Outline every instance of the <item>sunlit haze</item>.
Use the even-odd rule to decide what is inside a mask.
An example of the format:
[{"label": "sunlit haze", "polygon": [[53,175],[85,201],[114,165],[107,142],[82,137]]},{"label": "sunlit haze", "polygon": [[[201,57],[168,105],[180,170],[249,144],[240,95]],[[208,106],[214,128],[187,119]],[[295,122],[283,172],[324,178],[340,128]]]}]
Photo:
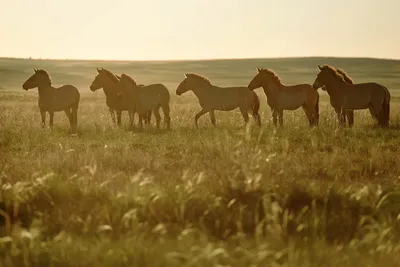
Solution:
[{"label": "sunlit haze", "polygon": [[2,14],[0,18],[0,57],[19,57],[73,59],[158,60],[179,59],[239,58],[324,56],[400,58],[400,0],[338,0],[334,1],[312,0],[184,0],[116,0],[112,1],[96,0],[14,0],[2,2]]}]

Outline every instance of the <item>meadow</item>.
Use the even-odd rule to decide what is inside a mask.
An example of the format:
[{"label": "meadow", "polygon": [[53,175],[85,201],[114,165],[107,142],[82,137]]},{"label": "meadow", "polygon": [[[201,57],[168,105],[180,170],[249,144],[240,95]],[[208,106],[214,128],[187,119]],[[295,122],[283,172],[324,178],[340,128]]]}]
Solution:
[{"label": "meadow", "polygon": [[[400,266],[400,116],[400,61],[372,59],[318,58],[148,62],[0,59],[0,266],[298,266]],[[280,75],[284,83],[312,83],[317,73],[317,64],[328,64],[345,69],[355,82],[376,81],[388,87],[392,95],[390,128],[378,128],[367,111],[356,111],[354,128],[339,128],[329,97],[320,90],[320,127],[310,128],[303,111],[285,112],[283,128],[275,129],[270,121],[271,113],[260,88],[262,128],[251,123],[245,128],[240,112],[216,112],[217,127],[212,126],[208,115],[201,117],[198,130],[194,126],[193,116],[201,109],[192,93],[177,97],[174,91],[186,72],[195,72],[204,75],[217,85],[246,85],[256,73],[256,66],[270,68]],[[123,113],[121,129],[112,124],[102,91],[90,92],[88,87],[96,74],[96,67],[105,67],[118,74],[125,72],[144,84],[163,82],[171,91],[171,130],[156,130],[154,126],[142,129],[128,127],[127,113]],[[78,87],[81,93],[78,123],[79,137],[68,136],[68,121],[64,113],[56,113],[53,129],[41,129],[37,90],[23,91],[21,85],[33,72],[33,68],[43,68],[49,72],[55,86],[70,83]]]}]

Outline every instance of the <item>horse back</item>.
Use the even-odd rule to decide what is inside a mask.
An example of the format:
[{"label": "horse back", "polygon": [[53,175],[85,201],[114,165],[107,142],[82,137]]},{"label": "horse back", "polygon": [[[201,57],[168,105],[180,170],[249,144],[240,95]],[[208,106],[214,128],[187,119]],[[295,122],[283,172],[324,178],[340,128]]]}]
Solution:
[{"label": "horse back", "polygon": [[53,96],[51,101],[51,105],[46,109],[51,109],[54,111],[59,111],[64,110],[68,108],[73,108],[71,107],[77,108],[79,104],[80,100],[80,94],[78,90],[75,86],[71,85],[63,85],[63,86],[56,88],[53,89]]},{"label": "horse back", "polygon": [[153,105],[153,103],[161,104],[166,103],[164,104],[169,103],[170,99],[170,93],[166,86],[160,83],[155,83],[157,84],[151,84],[136,88],[138,89],[139,97],[138,101],[145,103],[148,103],[149,106]]},{"label": "horse back", "polygon": [[280,90],[287,93],[293,93],[306,92],[315,91],[317,90],[313,89],[312,85],[308,84],[298,84],[294,85],[287,85],[280,87]]}]

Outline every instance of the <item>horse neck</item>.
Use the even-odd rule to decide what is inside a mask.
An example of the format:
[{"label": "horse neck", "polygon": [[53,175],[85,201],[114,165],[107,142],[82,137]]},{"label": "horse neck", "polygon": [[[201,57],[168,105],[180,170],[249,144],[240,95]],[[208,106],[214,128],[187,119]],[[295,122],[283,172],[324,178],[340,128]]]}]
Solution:
[{"label": "horse neck", "polygon": [[199,98],[203,98],[207,93],[207,91],[211,89],[212,90],[214,86],[210,85],[196,85],[198,86],[193,86],[192,89],[193,93]]},{"label": "horse neck", "polygon": [[275,82],[271,82],[269,83],[265,83],[265,86],[263,86],[264,90],[265,93],[270,97],[274,97],[278,94],[280,89],[285,86],[281,83]]},{"label": "horse neck", "polygon": [[269,97],[271,96],[271,91],[269,87],[267,86],[269,85],[262,85],[262,87],[264,91],[264,92],[268,98]]},{"label": "horse neck", "polygon": [[38,88],[39,98],[44,97],[53,93],[55,89],[51,84],[45,84],[38,86]]},{"label": "horse neck", "polygon": [[332,86],[330,85],[326,85],[325,88],[327,93],[331,96],[336,96],[337,94],[338,93],[334,90],[332,90]]},{"label": "horse neck", "polygon": [[342,88],[348,86],[348,84],[333,77],[330,77],[326,82],[327,91],[328,90],[333,91],[332,89],[338,88]]},{"label": "horse neck", "polygon": [[117,85],[117,83],[114,83],[114,84],[111,82],[103,86],[103,90],[107,98],[108,97],[112,97],[116,96],[116,93],[115,88]]}]

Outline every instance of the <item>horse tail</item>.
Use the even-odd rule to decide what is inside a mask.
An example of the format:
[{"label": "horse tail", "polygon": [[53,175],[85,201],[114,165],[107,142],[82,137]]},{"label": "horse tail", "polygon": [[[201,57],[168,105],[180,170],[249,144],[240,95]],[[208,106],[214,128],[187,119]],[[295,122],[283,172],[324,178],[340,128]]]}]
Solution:
[{"label": "horse tail", "polygon": [[162,102],[161,107],[163,111],[164,116],[164,120],[167,126],[167,129],[171,128],[170,127],[170,123],[171,119],[170,114],[170,108],[169,104],[170,100],[170,95],[168,89],[164,86],[166,91],[165,92],[165,98],[160,102]]},{"label": "horse tail", "polygon": [[260,124],[261,126],[261,119],[259,113],[260,105],[260,101],[258,96],[253,90],[252,92],[254,96],[253,100],[252,111],[254,118],[259,126]]},{"label": "horse tail", "polygon": [[382,105],[382,122],[383,126],[387,126],[389,125],[390,111],[390,95],[389,91],[385,86],[385,98]]},{"label": "horse tail", "polygon": [[315,102],[314,113],[314,125],[318,125],[319,123],[319,101],[320,97],[318,93],[317,92],[316,104]]},{"label": "horse tail", "polygon": [[76,89],[76,93],[75,102],[72,104],[71,109],[71,118],[72,134],[77,134],[78,116],[78,111],[80,100],[80,94],[78,90],[79,89]]}]

